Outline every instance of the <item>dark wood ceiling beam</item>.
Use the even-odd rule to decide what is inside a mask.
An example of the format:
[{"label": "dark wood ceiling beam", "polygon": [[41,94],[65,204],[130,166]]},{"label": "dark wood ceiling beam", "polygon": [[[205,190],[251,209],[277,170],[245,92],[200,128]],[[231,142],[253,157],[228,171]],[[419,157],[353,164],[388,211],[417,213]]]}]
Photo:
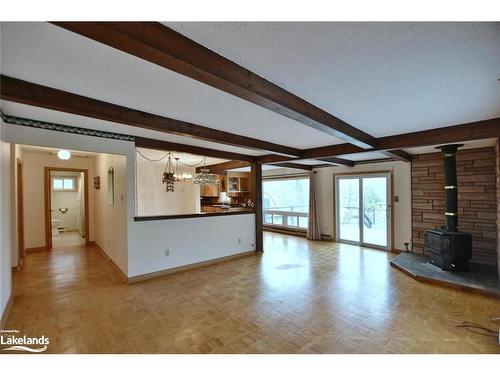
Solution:
[{"label": "dark wood ceiling beam", "polygon": [[141,137],[135,137],[135,143],[136,147],[167,151],[171,151],[184,152],[202,156],[204,156],[224,159],[237,160],[247,162],[246,165],[251,162],[254,162],[254,157],[247,155],[201,147],[182,144]]},{"label": "dark wood ceiling beam", "polygon": [[355,164],[355,162],[350,160],[340,158],[336,157],[328,157],[326,158],[321,158],[317,159],[317,160],[328,163],[333,165],[337,165],[353,167]]},{"label": "dark wood ceiling beam", "polygon": [[260,164],[272,164],[280,162],[286,162],[294,160],[300,160],[303,158],[292,158],[281,155],[271,154],[265,154],[267,155],[258,156],[256,157],[256,161]]},{"label": "dark wood ceiling beam", "polygon": [[398,149],[407,148],[421,147],[476,140],[500,137],[500,118],[494,118],[492,119],[421,131],[378,138],[377,146],[372,150],[366,150],[351,144],[347,143],[308,149],[304,150],[301,156],[297,158],[291,158],[280,155],[263,155],[256,158],[259,163],[269,164],[294,160],[316,159],[375,151],[387,151],[390,158],[406,159],[407,162],[412,155]]},{"label": "dark wood ceiling beam", "polygon": [[257,162],[261,164],[272,164],[276,165],[277,163],[286,162],[291,162],[300,160],[313,159],[324,162],[330,164],[342,165],[349,166],[355,166],[353,161],[337,157],[331,157],[315,158],[305,157],[305,154],[310,150],[306,150],[302,157],[292,158],[280,155],[271,154],[259,156],[256,157]]},{"label": "dark wood ceiling beam", "polygon": [[[231,161],[208,165],[207,166],[212,172],[216,171],[220,172],[239,168],[248,167],[250,166],[250,162],[246,162],[241,160],[231,160]],[[200,173],[203,167],[197,167],[196,169],[196,173]]]},{"label": "dark wood ceiling beam", "polygon": [[363,152],[367,152],[367,150],[354,145],[349,143],[342,143],[344,144],[339,144],[308,149],[303,151],[301,157],[304,158],[315,159],[325,157],[344,155],[355,153]]},{"label": "dark wood ceiling beam", "polygon": [[389,150],[399,148],[407,148],[428,146],[459,142],[499,137],[500,135],[500,117],[487,120],[473,122],[451,126],[390,136],[379,138],[376,149],[383,150]]},{"label": "dark wood ceiling beam", "polygon": [[279,167],[295,169],[308,170],[308,171],[312,170],[313,167],[310,165],[305,165],[296,163],[288,162],[283,162],[281,163],[276,163],[272,165],[276,166],[280,166]]},{"label": "dark wood ceiling beam", "polygon": [[325,168],[334,167],[334,165],[326,163],[324,164],[318,164],[312,165],[313,170],[314,169],[321,168]]},{"label": "dark wood ceiling beam", "polygon": [[165,117],[110,103],[26,81],[2,75],[0,75],[0,94],[2,99],[20,103],[79,115],[161,132],[186,136],[193,138],[250,149],[267,151],[292,156],[297,156],[301,155],[301,150],[231,133],[226,132],[191,123]]},{"label": "dark wood ceiling beam", "polygon": [[[372,151],[392,151],[391,157],[397,157],[398,149],[407,148],[421,147],[476,140],[500,137],[500,117],[491,119],[445,127],[378,138],[377,146]],[[335,145],[304,150],[300,159],[318,159],[318,158],[368,152],[366,150],[347,143]],[[264,155],[257,158],[258,161],[263,160],[268,162],[275,159],[284,160],[288,158],[276,155]]]},{"label": "dark wood ceiling beam", "polygon": [[[332,153],[331,156],[365,152],[373,151],[378,149],[378,145],[372,150],[367,150],[354,145],[349,143],[339,144],[330,146],[326,146],[304,150],[302,156],[303,158],[318,159],[322,158],[326,154]],[[411,155],[401,150],[396,149],[385,152],[388,156],[404,161],[411,161]]]},{"label": "dark wood ceiling beam", "polygon": [[248,101],[313,128],[366,149],[376,146],[376,139],[368,134],[250,71],[171,29],[159,23],[153,22],[53,22],[53,24],[171,70]]}]

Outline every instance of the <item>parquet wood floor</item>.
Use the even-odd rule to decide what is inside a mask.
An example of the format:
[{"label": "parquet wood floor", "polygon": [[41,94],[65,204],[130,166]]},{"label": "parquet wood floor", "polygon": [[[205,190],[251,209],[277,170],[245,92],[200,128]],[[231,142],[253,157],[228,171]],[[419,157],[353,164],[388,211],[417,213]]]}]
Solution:
[{"label": "parquet wood floor", "polygon": [[265,232],[265,253],[126,286],[96,249],[83,247],[56,248],[51,252],[41,252],[28,255],[24,269],[14,274],[15,301],[6,327],[30,336],[45,335],[51,339],[48,352],[57,353],[500,353],[494,338],[477,335],[455,327],[465,319],[494,327],[489,321],[489,317],[500,316],[500,300],[421,283],[390,267],[389,260],[392,255],[386,252],[327,242],[310,242],[301,238]]}]

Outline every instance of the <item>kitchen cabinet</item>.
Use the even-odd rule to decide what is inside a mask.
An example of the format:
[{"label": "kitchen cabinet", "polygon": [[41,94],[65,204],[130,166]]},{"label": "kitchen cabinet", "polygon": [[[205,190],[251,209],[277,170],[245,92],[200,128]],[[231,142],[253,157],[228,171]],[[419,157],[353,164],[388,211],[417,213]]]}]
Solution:
[{"label": "kitchen cabinet", "polygon": [[251,189],[249,189],[250,182],[248,177],[228,177],[228,193],[243,192],[247,192]]},{"label": "kitchen cabinet", "polygon": [[200,196],[203,197],[218,197],[220,192],[225,190],[225,185],[224,176],[218,175],[216,175],[218,182],[217,184],[200,185]]},{"label": "kitchen cabinet", "polygon": [[218,189],[219,189],[217,184],[213,185],[200,185],[200,196],[205,197],[217,197],[218,195]]}]

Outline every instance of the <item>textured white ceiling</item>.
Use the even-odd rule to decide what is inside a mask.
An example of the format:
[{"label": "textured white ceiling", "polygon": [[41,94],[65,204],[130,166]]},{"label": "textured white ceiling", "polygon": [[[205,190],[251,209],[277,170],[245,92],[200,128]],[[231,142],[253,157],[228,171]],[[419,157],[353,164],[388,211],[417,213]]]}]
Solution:
[{"label": "textured white ceiling", "polygon": [[306,148],[343,142],[342,141],[307,127],[297,122],[146,61],[117,50],[48,23],[8,23],[1,24],[1,73],[7,75],[117,104],[238,134],[298,148]]},{"label": "textured white ceiling", "polygon": [[320,164],[323,162],[313,159],[304,159],[306,160],[301,160],[296,162],[296,163],[306,165],[315,165]]},{"label": "textured white ceiling", "polygon": [[[50,154],[54,154],[56,153],[61,149],[59,148],[44,147],[38,146],[24,145],[20,145],[22,151],[25,152],[32,152]],[[92,157],[99,154],[98,153],[85,151],[80,151],[68,149],[71,153],[71,156],[88,157]]]},{"label": "textured white ceiling", "polygon": [[[287,168],[282,168],[271,164],[269,165],[266,164],[261,166],[263,171],[274,170],[283,170]],[[248,166],[248,167],[235,168],[227,171],[240,172],[251,172],[251,167]]]},{"label": "textured white ceiling", "polygon": [[491,118],[500,116],[500,39],[500,23],[414,23],[336,22],[332,23],[220,22],[185,22],[166,25],[247,68],[374,136],[383,136],[440,127]]},{"label": "textured white ceiling", "polygon": [[[439,127],[500,116],[500,42],[500,23],[204,23],[168,23],[173,28],[371,134],[381,136]],[[1,73],[118,104],[219,129],[299,148],[306,148],[334,144],[341,141],[286,118],[160,67],[49,24],[48,23],[1,23]],[[99,129],[254,155],[261,152],[152,131],[3,101],[2,110],[12,115]],[[353,160],[384,157],[376,153],[343,156]]]},{"label": "textured white ceiling", "polygon": [[10,115],[43,121],[91,129],[96,129],[123,134],[146,137],[156,139],[177,143],[189,145],[199,146],[212,149],[233,152],[250,155],[262,155],[263,152],[211,142],[203,141],[191,138],[149,130],[134,127],[101,120],[45,109],[7,101],[0,101],[1,108],[6,113]]},{"label": "textured white ceiling", "polygon": [[[228,161],[230,161],[226,159],[222,159],[202,156],[189,153],[179,152],[172,151],[172,158],[179,158],[179,161],[185,165],[188,166],[198,167],[203,166],[203,161],[208,165],[216,164]],[[138,153],[137,158],[138,162],[143,163],[165,164],[167,159],[163,157],[167,156],[167,152],[163,151],[149,149],[143,148],[137,148]]]},{"label": "textured white ceiling", "polygon": [[366,152],[350,154],[343,155],[339,155],[338,157],[354,161],[370,160],[379,159],[390,158],[391,156],[379,151],[375,151],[371,152]]}]

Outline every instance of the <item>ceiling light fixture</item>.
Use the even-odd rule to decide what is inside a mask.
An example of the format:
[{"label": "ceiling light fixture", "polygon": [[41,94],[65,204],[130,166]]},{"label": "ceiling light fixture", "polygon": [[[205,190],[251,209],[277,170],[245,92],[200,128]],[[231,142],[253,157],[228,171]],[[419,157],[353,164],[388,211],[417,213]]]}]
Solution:
[{"label": "ceiling light fixture", "polygon": [[174,175],[175,181],[178,182],[191,182],[193,177],[191,173],[182,172],[180,164],[181,164],[180,159],[181,158],[175,157],[176,161],[176,171]]},{"label": "ceiling light fixture", "polygon": [[59,150],[57,153],[58,158],[62,160],[69,160],[71,158],[71,154],[70,151],[66,150]]},{"label": "ceiling light fixture", "polygon": [[175,174],[175,170],[174,165],[172,159],[172,155],[169,151],[167,158],[167,162],[165,168],[165,170],[162,177],[162,183],[166,185],[165,188],[166,192],[174,192],[174,184],[176,180],[174,176]]},{"label": "ceiling light fixture", "polygon": [[201,173],[200,173],[194,177],[193,183],[201,185],[211,185],[219,183],[217,177],[213,174],[209,173],[210,171],[206,166],[206,159],[204,158],[203,162],[203,166],[201,169]]}]

